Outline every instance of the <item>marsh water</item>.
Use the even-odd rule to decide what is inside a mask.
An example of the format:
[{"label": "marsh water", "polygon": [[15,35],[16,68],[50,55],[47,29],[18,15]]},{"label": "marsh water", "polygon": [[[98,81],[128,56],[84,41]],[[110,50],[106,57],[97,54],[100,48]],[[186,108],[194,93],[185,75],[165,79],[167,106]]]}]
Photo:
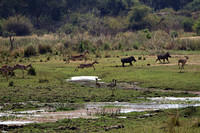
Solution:
[{"label": "marsh water", "polygon": [[[0,125],[21,125],[33,123],[54,122],[58,120],[68,118],[66,119],[81,118],[93,118],[93,119],[97,118],[97,114],[108,113],[125,113],[136,112],[151,111],[167,109],[175,109],[189,107],[193,106],[195,107],[200,106],[200,103],[190,104],[180,104],[176,103],[172,104],[168,103],[160,103],[157,101],[153,101],[158,99],[162,99],[163,98],[148,98],[153,100],[149,101],[151,102],[143,103],[137,103],[117,102],[107,102],[89,103],[85,103],[83,107],[79,109],[71,111],[64,111],[52,112],[46,109],[37,110],[33,110],[17,112],[7,111],[9,112],[2,112],[0,113],[0,117],[14,117],[14,119],[6,121],[0,121]],[[174,101],[177,101],[185,99],[195,101],[193,100],[199,101],[200,97],[196,98],[184,98],[184,97],[176,99],[177,98],[166,98],[168,97],[164,98],[163,99],[170,99]]]},{"label": "marsh water", "polygon": [[[33,123],[54,122],[61,119],[87,118],[85,119],[90,118],[94,119],[98,118],[99,114],[112,113],[116,113],[120,114],[123,113],[138,112],[151,111],[169,109],[173,109],[184,108],[193,106],[194,107],[200,106],[200,97],[153,97],[149,98],[146,98],[147,102],[142,103],[138,103],[118,102],[119,101],[111,102],[100,102],[86,103],[81,106],[75,110],[69,111],[53,111],[48,108],[42,108],[38,110],[18,111],[19,112],[10,111],[0,112],[0,118],[6,117],[11,118],[8,120],[0,120],[0,125],[23,125]],[[66,81],[74,82],[78,82],[82,83],[89,82],[94,82],[99,77],[93,76],[84,76],[80,77],[73,77]],[[119,118],[125,118],[120,116],[119,116]],[[50,104],[52,103],[47,103]]]}]

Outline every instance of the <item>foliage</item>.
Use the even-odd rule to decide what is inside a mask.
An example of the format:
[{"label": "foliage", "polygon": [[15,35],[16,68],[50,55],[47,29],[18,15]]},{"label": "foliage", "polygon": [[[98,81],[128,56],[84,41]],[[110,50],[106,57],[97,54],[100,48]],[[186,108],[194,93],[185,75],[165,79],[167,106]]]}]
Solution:
[{"label": "foliage", "polygon": [[94,51],[94,49],[95,49],[90,41],[86,40],[82,40],[79,44],[78,48],[78,52],[82,53],[83,52],[87,50],[90,51]]},{"label": "foliage", "polygon": [[200,35],[200,19],[199,19],[194,23],[193,28],[193,30],[196,31],[197,35]]},{"label": "foliage", "polygon": [[24,57],[26,57],[35,56],[36,54],[36,49],[31,45],[27,47],[24,51]]},{"label": "foliage", "polygon": [[49,52],[50,53],[52,53],[52,50],[50,45],[43,45],[39,44],[38,46],[38,50],[40,54],[45,54]]},{"label": "foliage", "polygon": [[143,5],[141,5],[139,6],[133,7],[129,13],[129,14],[128,18],[129,16],[130,25],[129,25],[133,30],[137,30],[141,29],[148,28],[149,24],[148,21],[145,21],[145,17],[147,17],[151,10],[152,9],[148,7]]},{"label": "foliage", "polygon": [[191,0],[191,2],[186,5],[185,8],[186,9],[192,11],[199,11],[200,9],[200,1],[198,0]]},{"label": "foliage", "polygon": [[194,23],[192,19],[188,18],[186,19],[182,22],[183,26],[185,32],[191,32],[192,31],[192,27]]},{"label": "foliage", "polygon": [[31,34],[32,25],[29,19],[23,16],[18,15],[18,16],[9,17],[7,20],[5,20],[2,26],[3,30],[3,32],[12,32],[16,34],[18,36],[22,36]]}]

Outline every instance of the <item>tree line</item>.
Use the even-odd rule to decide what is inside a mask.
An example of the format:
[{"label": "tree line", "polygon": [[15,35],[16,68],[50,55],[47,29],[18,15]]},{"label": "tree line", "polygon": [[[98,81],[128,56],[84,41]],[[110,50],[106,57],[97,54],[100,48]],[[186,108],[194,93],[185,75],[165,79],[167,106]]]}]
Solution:
[{"label": "tree line", "polygon": [[[101,33],[110,34],[114,34],[122,31],[147,29],[152,30],[162,27],[162,29],[167,29],[172,24],[168,21],[173,21],[174,14],[172,12],[180,11],[185,13],[177,18],[182,19],[176,21],[188,21],[184,24],[181,23],[180,27],[184,28],[184,25],[187,29],[185,30],[192,30],[192,19],[190,22],[191,15],[186,14],[189,12],[189,14],[193,11],[198,11],[200,8],[200,0],[166,0],[168,1],[160,0],[0,0],[0,35],[3,35],[3,31],[14,32],[18,35],[24,35],[32,33],[33,31],[37,33],[50,32],[63,32],[67,34],[87,31],[94,35],[98,35]],[[167,16],[161,17],[155,13],[163,10],[167,8],[166,12],[173,10],[170,15],[172,16]],[[163,18],[165,19],[161,24]],[[188,11],[186,13],[183,11]]]}]

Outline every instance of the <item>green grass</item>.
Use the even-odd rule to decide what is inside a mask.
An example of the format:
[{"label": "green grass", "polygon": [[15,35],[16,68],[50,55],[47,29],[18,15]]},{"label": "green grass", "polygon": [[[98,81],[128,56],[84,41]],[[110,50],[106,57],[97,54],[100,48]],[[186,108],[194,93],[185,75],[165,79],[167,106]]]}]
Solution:
[{"label": "green grass", "polygon": [[[195,95],[181,93],[181,94],[171,92],[171,93],[142,91],[128,90],[123,90],[119,88],[114,92],[116,96],[111,96],[112,93],[110,89],[106,88],[100,88],[85,86],[79,84],[66,82],[65,78],[67,79],[73,76],[82,76],[86,75],[99,76],[103,82],[110,82],[114,79],[117,79],[117,82],[139,82],[139,86],[144,87],[155,88],[160,89],[171,88],[175,90],[181,90],[200,91],[200,65],[196,64],[192,65],[186,65],[184,73],[179,73],[177,62],[177,57],[170,58],[170,62],[172,65],[161,64],[155,63],[156,56],[146,56],[147,59],[144,61],[138,61],[132,66],[127,65],[127,67],[116,67],[121,65],[120,59],[126,55],[134,55],[135,51],[131,51],[126,53],[122,53],[121,51],[115,51],[110,53],[112,58],[104,58],[96,59],[101,63],[96,65],[95,64],[96,70],[95,72],[92,68],[81,69],[77,72],[74,72],[75,67],[81,62],[72,62],[69,64],[65,64],[60,56],[51,56],[51,60],[47,62],[40,62],[40,58],[44,60],[50,55],[45,55],[33,57],[28,60],[26,59],[20,64],[27,64],[31,63],[36,70],[37,76],[29,76],[25,74],[25,79],[22,78],[22,71],[18,70],[16,72],[16,77],[10,78],[8,83],[1,75],[0,80],[0,95],[0,103],[11,102],[11,103],[32,101],[47,102],[77,103],[92,102],[107,102],[111,101],[132,102],[141,102],[136,97],[145,97],[168,96],[193,96]],[[190,57],[189,62],[192,63],[199,58],[199,55],[189,55],[192,53],[187,53]],[[9,82],[13,81],[14,85],[13,87],[8,87]],[[146,66],[147,62],[151,64],[151,67]],[[115,56],[119,54],[120,58],[118,58]],[[14,61],[9,64],[16,64]],[[47,81],[41,84],[40,81]],[[134,56],[137,58],[139,55]],[[142,51],[136,51],[139,53]],[[95,58],[92,55],[91,58]]]},{"label": "green grass", "polygon": [[[38,56],[23,60],[20,64],[27,64],[32,63],[32,65],[35,69],[37,74],[36,76],[30,76],[25,74],[25,78],[22,78],[22,72],[19,70],[16,71],[16,77],[10,78],[8,81],[0,75],[0,106],[2,106],[2,111],[10,110],[19,111],[24,110],[37,109],[49,106],[53,107],[56,111],[73,110],[83,105],[81,103],[90,102],[111,102],[115,101],[124,102],[144,102],[146,97],[173,96],[177,97],[188,96],[195,96],[195,95],[184,93],[162,92],[140,91],[123,89],[117,88],[112,97],[112,90],[105,88],[100,88],[85,86],[75,83],[66,82],[67,79],[73,76],[85,76],[83,75],[99,76],[103,82],[110,82],[114,79],[117,79],[117,82],[139,82],[139,86],[160,89],[172,88],[174,90],[181,90],[200,91],[200,64],[199,60],[200,55],[196,52],[186,51],[170,51],[174,54],[170,61],[170,65],[155,63],[156,56],[149,56],[145,52],[146,60],[144,61],[137,61],[133,66],[121,67],[120,57],[121,58],[135,54],[136,60],[144,51],[130,51],[126,52],[118,51],[114,51],[109,53],[112,58],[99,58],[97,59],[100,64],[95,65],[96,71],[92,68],[82,69],[77,72],[73,72],[76,66],[83,62],[72,62],[69,64],[65,64],[59,56],[47,55]],[[57,132],[81,132],[117,132],[122,133],[126,132],[145,133],[165,133],[170,131],[168,130],[175,130],[175,132],[196,133],[200,132],[199,125],[200,108],[187,108],[179,110],[179,118],[180,126],[173,126],[173,115],[169,115],[176,113],[176,110],[169,110],[158,112],[158,114],[154,116],[142,119],[139,117],[148,112],[123,114],[121,115],[127,117],[127,119],[121,119],[117,118],[118,114],[115,116],[106,115],[97,119],[85,119],[61,120],[53,123],[33,124],[18,129],[14,129],[8,132],[39,132],[46,132],[50,133]],[[184,73],[179,73],[177,62],[178,58],[184,55],[189,55],[189,65],[185,66]],[[105,131],[105,129],[117,125],[122,125],[125,127],[121,129],[112,129]],[[41,59],[45,61],[48,56],[52,57],[50,61],[46,62],[40,62]],[[42,105],[42,103],[56,103],[59,105]],[[8,88],[9,82],[13,81],[14,86]],[[15,119],[11,117],[0,118],[6,120]],[[9,63],[13,65],[17,63],[12,59]],[[151,66],[146,66],[147,62],[151,64]],[[36,103],[32,103],[29,101],[37,101]],[[25,104],[21,104],[18,102],[25,102]],[[90,57],[94,59],[94,54]],[[40,83],[42,80],[47,82]],[[20,61],[19,57],[16,61]],[[5,103],[11,103],[6,105]]]}]

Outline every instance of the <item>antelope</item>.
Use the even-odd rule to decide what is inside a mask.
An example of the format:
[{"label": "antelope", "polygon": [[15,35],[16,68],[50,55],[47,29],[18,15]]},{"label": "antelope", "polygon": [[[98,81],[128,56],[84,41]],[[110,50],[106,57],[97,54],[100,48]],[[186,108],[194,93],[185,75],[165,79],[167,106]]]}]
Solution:
[{"label": "antelope", "polygon": [[96,78],[96,87],[100,88],[101,86],[100,82],[99,84],[98,82],[98,78]]},{"label": "antelope", "polygon": [[83,54],[77,55],[76,55],[69,57],[68,61],[69,63],[71,59],[72,60],[74,61],[79,59],[80,60],[85,59],[86,62],[86,54],[89,54],[89,51],[85,51]]},{"label": "antelope", "polygon": [[80,65],[76,67],[75,71],[76,71],[80,68],[83,69],[84,68],[93,67],[94,71],[95,69],[94,64],[98,64],[100,62],[95,61],[94,62],[87,64],[80,64]]},{"label": "antelope", "polygon": [[4,68],[0,68],[0,71],[2,75],[6,77],[6,78],[8,82],[8,70],[7,70]]},{"label": "antelope", "polygon": [[13,67],[7,65],[3,65],[5,66],[0,67],[8,71],[8,75],[14,76],[14,70],[16,69],[15,66]]},{"label": "antelope", "polygon": [[180,73],[183,68],[184,70],[184,65],[188,62],[186,61],[190,58],[187,56],[185,56],[185,59],[180,59],[178,60],[178,64],[180,71]]},{"label": "antelope", "polygon": [[31,64],[27,65],[16,64],[14,67],[15,69],[19,69],[22,70],[23,74],[23,79],[24,77],[24,70],[27,70],[29,67],[32,68],[32,65]]}]

